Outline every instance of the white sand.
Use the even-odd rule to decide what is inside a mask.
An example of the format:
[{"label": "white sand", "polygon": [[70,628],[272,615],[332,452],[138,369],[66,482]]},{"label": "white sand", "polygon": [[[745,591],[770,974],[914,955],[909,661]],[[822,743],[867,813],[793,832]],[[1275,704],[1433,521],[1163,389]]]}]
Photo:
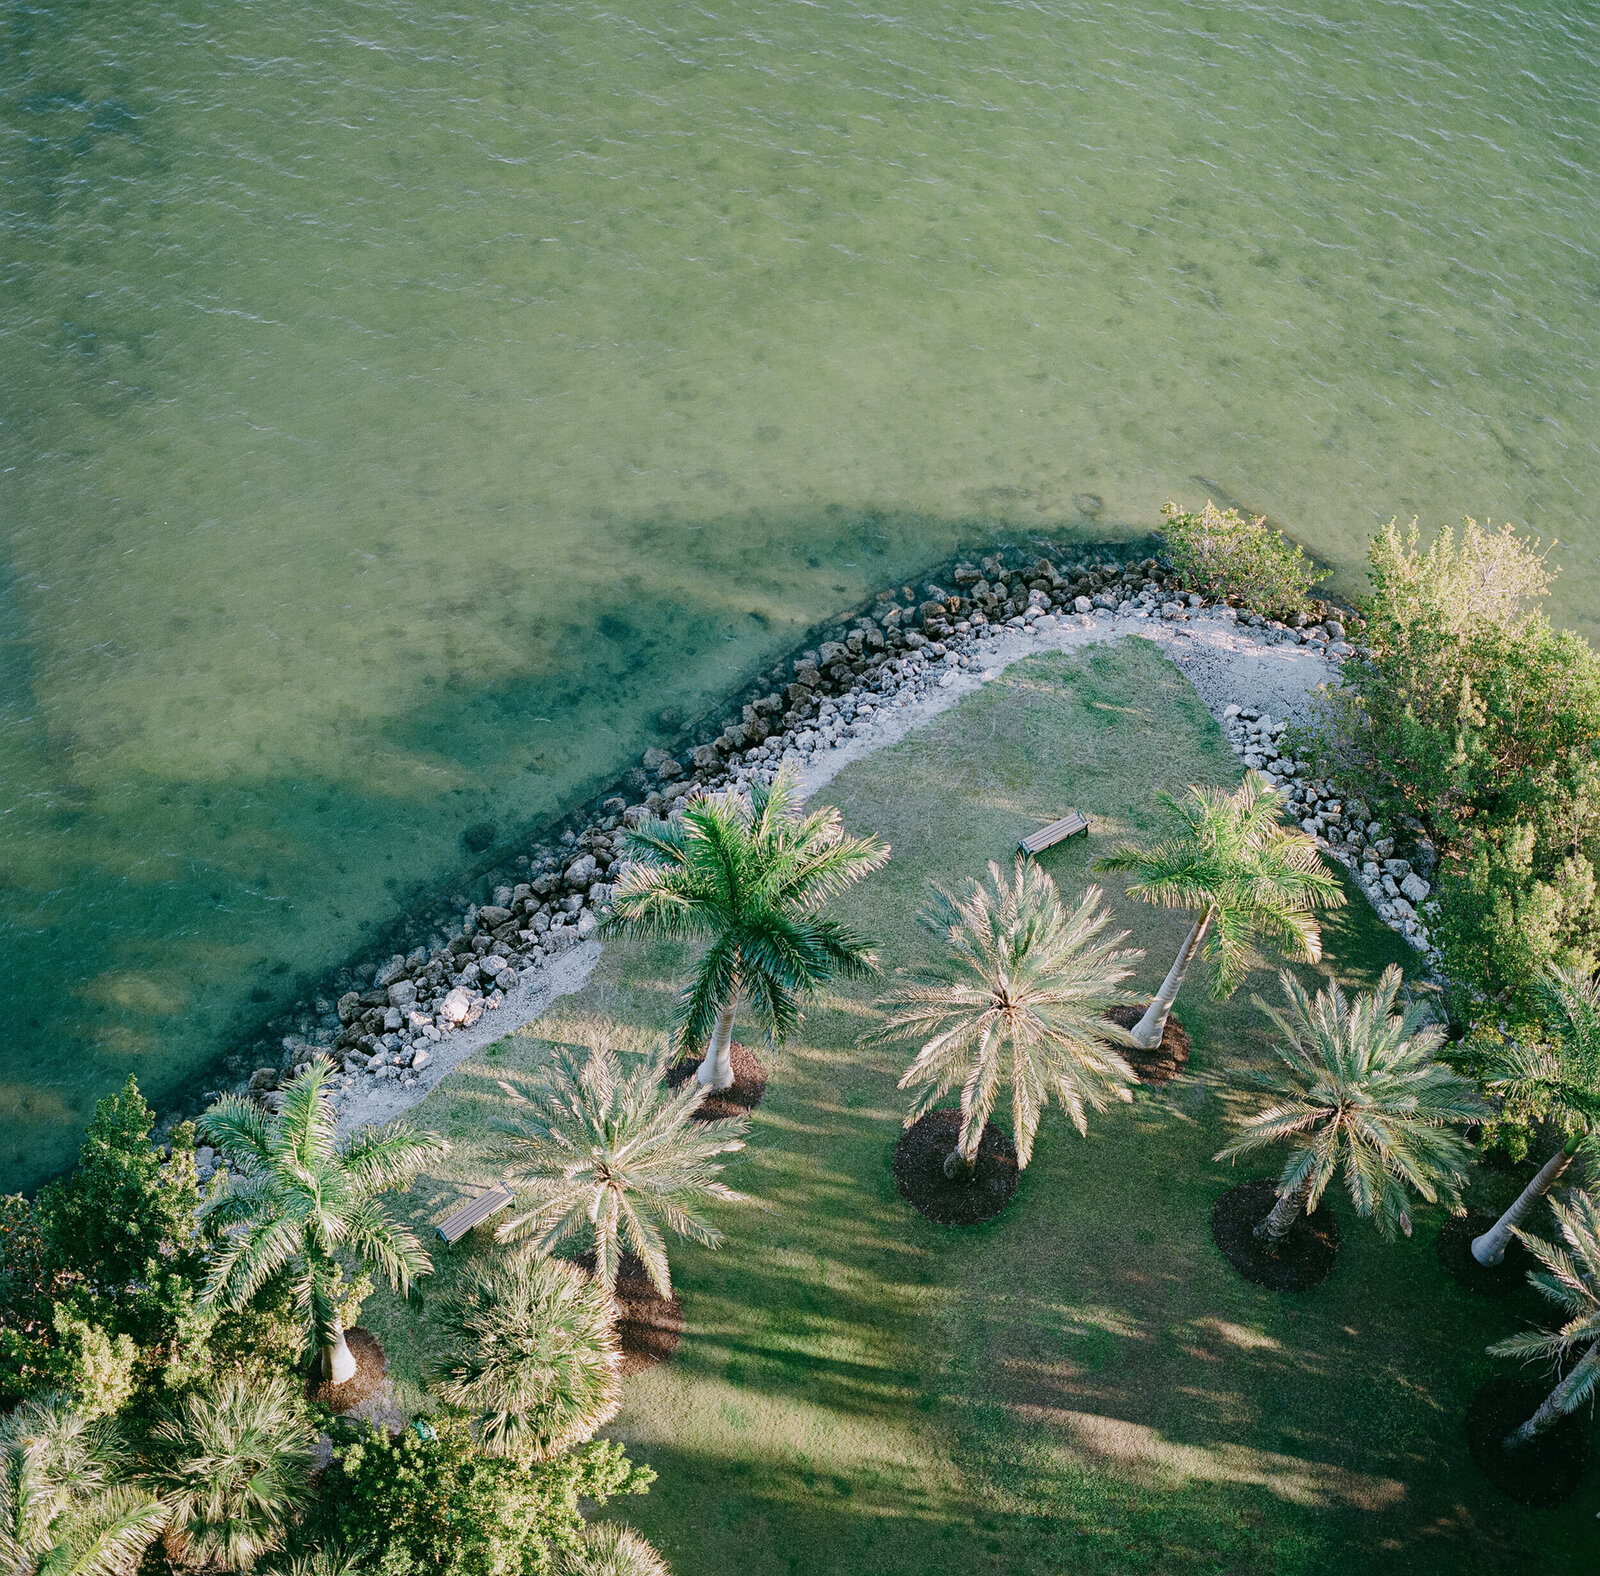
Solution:
[{"label": "white sand", "polygon": [[[1193,684],[1206,708],[1219,720],[1226,705],[1253,706],[1272,716],[1303,720],[1316,687],[1336,676],[1338,670],[1317,647],[1263,643],[1228,617],[1203,609],[1184,622],[1117,616],[1059,615],[1038,619],[1035,634],[1016,629],[976,647],[979,670],[954,670],[928,694],[911,698],[902,707],[888,701],[877,714],[872,732],[818,752],[800,774],[807,797],[827,785],[846,765],[904,737],[1016,662],[1043,650],[1072,651],[1136,634],[1159,645]],[[341,1100],[341,1130],[387,1122],[421,1101],[454,1067],[479,1050],[543,1016],[557,1000],[583,988],[601,954],[602,946],[591,939],[556,956],[531,980],[519,984],[495,1011],[485,1013],[471,1028],[455,1032],[432,1047],[432,1062],[409,1088],[394,1082],[355,1085]]]}]

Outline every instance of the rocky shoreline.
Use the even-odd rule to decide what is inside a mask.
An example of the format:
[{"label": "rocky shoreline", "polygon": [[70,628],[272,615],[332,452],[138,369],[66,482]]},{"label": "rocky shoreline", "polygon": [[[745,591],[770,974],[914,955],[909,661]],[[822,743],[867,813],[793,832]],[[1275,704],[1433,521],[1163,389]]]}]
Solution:
[{"label": "rocky shoreline", "polygon": [[[1241,759],[1286,791],[1297,819],[1353,876],[1386,921],[1433,962],[1424,919],[1430,908],[1428,849],[1398,858],[1394,835],[1288,752],[1290,709],[1304,710],[1317,681],[1335,674],[1361,627],[1348,612],[1321,604],[1294,628],[1182,588],[1156,557],[1129,559],[1100,546],[1061,564],[1013,550],[951,565],[943,580],[881,592],[873,606],[822,632],[827,636],[767,671],[720,727],[707,726],[676,750],[650,749],[616,788],[481,879],[484,902],[464,899],[407,918],[397,930],[412,946],[346,965],[267,1029],[275,1037],[231,1056],[229,1087],[273,1104],[279,1084],[319,1053],[335,1062],[334,1097],[347,1124],[383,1119],[415,1102],[453,1065],[581,985],[600,950],[592,938],[626,861],[621,834],[650,817],[671,815],[689,795],[770,779],[787,760],[811,792],[848,760],[890,741],[1019,657],[1044,646],[1064,649],[1136,632],[1159,637],[1182,669],[1212,663],[1205,677],[1189,673]],[[1241,674],[1240,652],[1276,651],[1295,659],[1293,682],[1279,686],[1281,717]]]}]

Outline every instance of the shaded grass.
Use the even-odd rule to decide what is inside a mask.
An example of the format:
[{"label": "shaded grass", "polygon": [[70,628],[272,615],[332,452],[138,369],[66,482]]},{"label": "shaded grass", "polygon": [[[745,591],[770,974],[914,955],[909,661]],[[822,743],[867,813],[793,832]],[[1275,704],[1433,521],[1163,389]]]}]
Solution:
[{"label": "shaded grass", "polygon": [[[994,1223],[958,1232],[932,1226],[898,1200],[889,1167],[903,1109],[897,1053],[856,1049],[877,987],[829,993],[774,1061],[767,1095],[730,1180],[767,1207],[719,1212],[729,1240],[719,1253],[681,1245],[672,1260],[690,1328],[671,1363],[633,1378],[614,1432],[662,1474],[650,1496],[627,1511],[685,1576],[835,1571],[911,1575],[955,1565],[1020,1573],[1438,1571],[1580,1570],[1593,1546],[1594,1485],[1561,1511],[1531,1514],[1498,1497],[1470,1464],[1460,1426],[1465,1401],[1492,1368],[1482,1348],[1515,1325],[1517,1313],[1462,1294],[1437,1266],[1432,1243],[1443,1214],[1422,1209],[1415,1238],[1390,1245],[1339,1205],[1347,1246],[1329,1281],[1305,1297],[1277,1295],[1243,1281],[1210,1245],[1207,1221],[1214,1198],[1242,1174],[1210,1160],[1225,1132],[1228,1069],[1267,1045],[1248,993],[1276,991],[1265,970],[1229,1003],[1213,1002],[1191,981],[1178,1005],[1195,1050],[1186,1075],[1093,1123],[1084,1141],[1048,1112],[1016,1202]],[[914,736],[849,768],[831,789],[849,824],[889,838],[891,865],[839,904],[846,919],[879,938],[886,969],[910,965],[935,944],[913,921],[928,877],[954,883],[1009,855],[1018,836],[1072,806],[1091,815],[1092,835],[1046,853],[1043,861],[1070,897],[1113,836],[1149,834],[1159,823],[1156,791],[1237,781],[1238,765],[1188,684],[1149,643],[1128,640],[1109,650],[1031,658]],[[448,1170],[420,1184],[410,1200],[423,1227],[495,1171],[490,1124],[512,1088],[536,1078],[550,1039],[581,1019],[664,1030],[685,965],[678,947],[610,946],[589,986],[549,1020],[487,1049],[433,1092],[420,1116],[456,1142]],[[1354,988],[1410,953],[1357,900],[1326,924],[1326,969]],[[377,1298],[368,1307],[402,1385],[419,1383],[437,1350],[438,1329]],[[1153,990],[1187,927],[1185,918],[1129,903],[1108,894],[1146,955],[1139,979]],[[495,1250],[483,1239],[438,1253],[438,1287],[468,1253]]]}]

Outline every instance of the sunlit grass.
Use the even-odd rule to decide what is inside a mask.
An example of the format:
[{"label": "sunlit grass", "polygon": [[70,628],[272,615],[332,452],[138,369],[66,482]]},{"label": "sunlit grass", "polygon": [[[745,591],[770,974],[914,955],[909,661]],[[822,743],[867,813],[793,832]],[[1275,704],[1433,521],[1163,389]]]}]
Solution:
[{"label": "sunlit grass", "polygon": [[[914,1575],[954,1567],[1013,1572],[1517,1572],[1537,1550],[1544,1569],[1579,1571],[1595,1508],[1583,1501],[1538,1518],[1498,1500],[1469,1464],[1459,1427],[1463,1402],[1489,1370],[1482,1348],[1519,1315],[1457,1292],[1433,1257],[1439,1213],[1423,1211],[1414,1239],[1389,1246],[1338,1206],[1347,1244],[1333,1277],[1311,1296],[1280,1297],[1240,1280],[1209,1243],[1209,1207],[1238,1174],[1212,1162],[1230,1101],[1227,1070],[1266,1045],[1248,993],[1272,987],[1264,970],[1227,1004],[1189,984],[1177,1012],[1195,1040],[1191,1074],[1093,1122],[1083,1141],[1050,1112],[1015,1203],[993,1224],[959,1233],[930,1226],[897,1197],[889,1166],[903,1108],[895,1055],[854,1045],[873,1013],[871,985],[825,994],[794,1041],[771,1057],[772,1081],[732,1180],[767,1207],[719,1212],[729,1240],[719,1253],[679,1247],[672,1262],[690,1328],[672,1362],[632,1378],[614,1433],[661,1473],[652,1494],[626,1511],[686,1576],[829,1572]],[[1078,892],[1108,835],[1154,829],[1157,790],[1236,781],[1239,768],[1186,682],[1150,645],[1131,641],[1081,657],[1043,655],[990,684],[930,727],[846,770],[829,791],[850,826],[883,834],[895,848],[890,866],[840,904],[850,920],[878,936],[888,969],[926,958],[932,942],[913,922],[927,878],[952,882],[1010,856],[1018,835],[1070,805],[1090,814],[1094,832],[1043,856],[1067,894]],[[496,1172],[492,1126],[513,1087],[538,1074],[550,1038],[582,1020],[665,1027],[682,959],[672,946],[611,946],[587,989],[547,1020],[477,1056],[431,1096],[420,1114],[457,1144],[447,1172],[418,1186],[412,1205],[425,1226]],[[1411,954],[1357,902],[1327,924],[1328,969],[1354,987]],[[434,1327],[377,1298],[368,1307],[405,1394],[413,1396],[435,1349]],[[1166,969],[1186,921],[1130,903],[1109,886],[1120,920],[1148,950],[1139,977],[1151,987]],[[484,1239],[437,1252],[439,1287],[465,1253],[497,1251]]]}]

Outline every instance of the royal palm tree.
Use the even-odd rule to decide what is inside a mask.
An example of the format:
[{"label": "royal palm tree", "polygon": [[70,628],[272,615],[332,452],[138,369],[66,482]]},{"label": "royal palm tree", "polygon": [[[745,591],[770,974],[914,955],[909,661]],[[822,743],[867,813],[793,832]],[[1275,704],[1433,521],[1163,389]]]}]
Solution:
[{"label": "royal palm tree", "polygon": [[673,1094],[662,1081],[671,1054],[665,1044],[625,1069],[609,1039],[596,1036],[586,1046],[557,1048],[550,1061],[545,1098],[523,1117],[502,1121],[509,1180],[518,1192],[532,1197],[532,1206],[497,1229],[500,1241],[527,1240],[541,1253],[570,1237],[588,1238],[596,1257],[596,1278],[609,1294],[614,1292],[623,1250],[634,1252],[663,1298],[672,1295],[662,1227],[713,1248],[722,1235],[695,1212],[705,1201],[746,1202],[745,1198],[718,1179],[723,1164],[716,1157],[742,1149],[749,1123],[742,1117],[704,1123],[689,1121],[708,1091],[693,1079]]},{"label": "royal palm tree", "polygon": [[556,1576],[671,1576],[669,1569],[655,1549],[628,1526],[617,1523],[595,1523],[586,1527],[576,1548],[561,1552],[557,1557]]},{"label": "royal palm tree", "polygon": [[1340,907],[1347,900],[1334,875],[1326,868],[1311,837],[1279,819],[1284,798],[1252,771],[1233,793],[1192,786],[1182,800],[1161,795],[1176,829],[1173,836],[1151,845],[1119,844],[1097,863],[1098,870],[1133,874],[1127,895],[1158,905],[1189,910],[1197,915],[1159,991],[1131,1033],[1134,1045],[1149,1050],[1160,1044],[1175,997],[1202,944],[1211,967],[1213,995],[1225,999],[1261,960],[1254,945],[1257,935],[1267,936],[1291,961],[1320,962],[1321,944],[1315,910]]},{"label": "royal palm tree", "polygon": [[1559,1364],[1578,1357],[1530,1418],[1507,1436],[1504,1443],[1509,1451],[1524,1445],[1600,1391],[1600,1207],[1586,1191],[1574,1189],[1567,1204],[1553,1199],[1551,1205],[1567,1249],[1520,1230],[1516,1234],[1543,1268],[1528,1274],[1529,1281],[1569,1317],[1557,1331],[1532,1330],[1503,1340],[1487,1348],[1492,1355],[1548,1358]]},{"label": "royal palm tree", "polygon": [[446,1325],[455,1354],[442,1369],[436,1388],[443,1401],[477,1415],[484,1451],[530,1463],[543,1461],[586,1439],[615,1416],[620,1404],[619,1347],[614,1328],[615,1309],[605,1287],[572,1265],[523,1251],[501,1262],[470,1262],[445,1305]]},{"label": "royal palm tree", "polygon": [[182,1563],[248,1572],[261,1555],[278,1546],[307,1489],[313,1457],[313,1431],[291,1381],[280,1374],[260,1383],[231,1375],[209,1390],[190,1393],[152,1432],[150,1484],[157,1488],[167,1509],[166,1545]]},{"label": "royal palm tree", "polygon": [[1020,1167],[1029,1162],[1040,1115],[1053,1095],[1081,1134],[1086,1132],[1086,1111],[1103,1111],[1112,1099],[1129,1100],[1134,1073],[1108,1041],[1127,1044],[1128,1032],[1105,1018],[1107,1008],[1135,999],[1119,986],[1142,953],[1119,948],[1127,933],[1104,936],[1110,917],[1097,886],[1088,887],[1070,912],[1063,906],[1052,878],[1035,864],[1018,859],[1010,881],[993,861],[988,865],[992,890],[973,880],[960,898],[939,887],[918,920],[947,943],[947,957],[883,998],[891,1014],[884,1025],[862,1037],[865,1043],[922,1042],[898,1087],[917,1089],[906,1124],[909,1128],[953,1088],[960,1087],[962,1123],[957,1147],[944,1163],[948,1177],[971,1176],[983,1134],[1004,1083],[1011,1087],[1013,1133]]},{"label": "royal palm tree", "polygon": [[61,1395],[45,1394],[25,1401],[0,1423],[0,1566],[11,1576],[130,1576],[166,1520],[166,1509],[154,1495],[128,1479],[132,1465],[115,1426],[103,1420],[89,1421]]},{"label": "royal palm tree", "polygon": [[356,1372],[340,1316],[341,1252],[378,1270],[393,1288],[415,1299],[415,1280],[431,1270],[430,1258],[412,1231],[389,1215],[377,1197],[385,1191],[406,1189],[421,1168],[449,1152],[445,1140],[398,1123],[339,1139],[337,1119],[324,1093],[332,1063],[318,1056],[283,1089],[281,1110],[273,1117],[249,1100],[227,1095],[202,1116],[197,1129],[227,1162],[226,1185],[207,1199],[202,1213],[218,1221],[228,1233],[214,1260],[203,1299],[237,1307],[248,1303],[273,1276],[288,1273],[312,1342],[321,1352],[326,1378],[338,1385]]},{"label": "royal palm tree", "polygon": [[1484,1070],[1485,1087],[1504,1096],[1509,1106],[1534,1119],[1549,1121],[1563,1132],[1565,1140],[1496,1223],[1472,1242],[1473,1258],[1486,1267],[1500,1264],[1512,1236],[1537,1201],[1558,1184],[1584,1142],[1600,1131],[1600,983],[1574,970],[1564,971],[1551,967],[1537,984],[1537,995],[1549,1039],[1532,1045],[1514,1044],[1499,1052]]},{"label": "royal palm tree", "polygon": [[770,786],[754,784],[748,796],[733,790],[695,800],[669,822],[652,822],[629,834],[627,849],[638,861],[615,886],[607,928],[651,937],[710,940],[680,1001],[677,1017],[679,1055],[707,1046],[697,1080],[714,1091],[729,1088],[734,1080],[731,1049],[735,1009],[742,999],[751,1005],[771,1038],[779,1042],[800,1022],[802,1000],[834,978],[857,978],[875,969],[875,958],[863,941],[820,913],[825,902],[885,863],[889,847],[876,839],[847,837],[836,808],[802,814],[798,778],[784,767]]},{"label": "royal palm tree", "polygon": [[1374,1218],[1383,1236],[1392,1238],[1397,1227],[1409,1235],[1408,1189],[1428,1200],[1458,1203],[1469,1154],[1454,1127],[1481,1117],[1484,1110],[1470,1082],[1432,1058],[1445,1037],[1441,1026],[1424,1023],[1420,1007],[1395,1008],[1403,979],[1397,966],[1388,967],[1374,992],[1351,999],[1332,981],[1313,998],[1287,969],[1279,975],[1287,1011],[1252,998],[1283,1036],[1273,1047],[1279,1065],[1259,1079],[1267,1098],[1255,1113],[1238,1121],[1239,1134],[1214,1157],[1231,1161],[1286,1142],[1291,1150],[1277,1183],[1277,1200],[1254,1233],[1269,1248],[1279,1243],[1302,1213],[1314,1210],[1332,1179],[1341,1172],[1358,1215]]}]

